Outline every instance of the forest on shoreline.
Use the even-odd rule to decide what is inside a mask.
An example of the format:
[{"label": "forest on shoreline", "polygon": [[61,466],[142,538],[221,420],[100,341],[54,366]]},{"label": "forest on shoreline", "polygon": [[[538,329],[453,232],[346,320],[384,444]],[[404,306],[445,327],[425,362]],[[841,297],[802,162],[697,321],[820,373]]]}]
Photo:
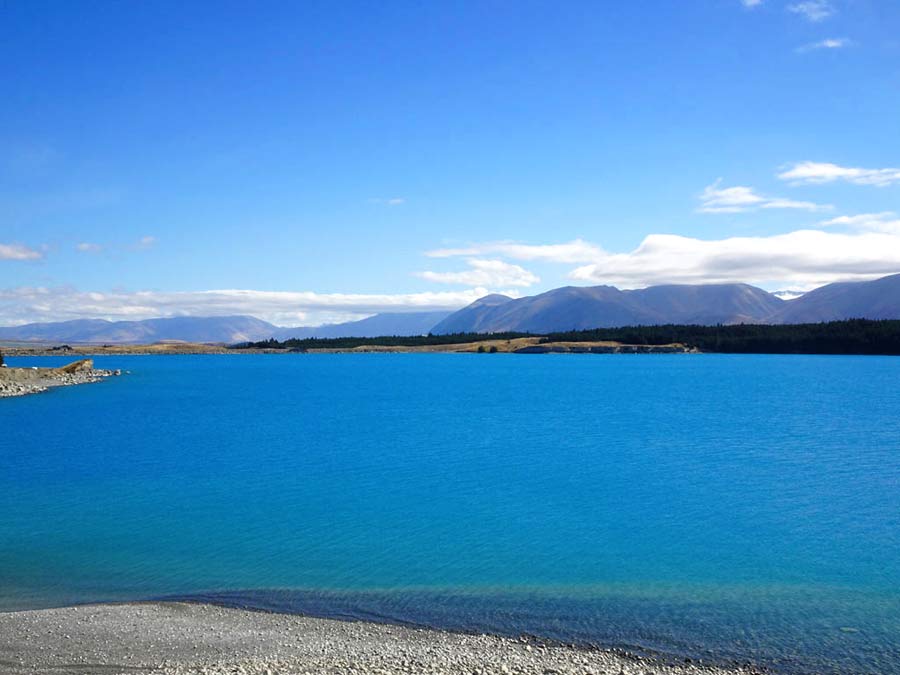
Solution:
[{"label": "forest on shoreline", "polygon": [[502,333],[463,333],[440,335],[286,339],[234,344],[233,349],[270,349],[300,352],[322,349],[343,350],[365,347],[416,347],[453,345],[540,336],[540,343],[563,342],[616,342],[632,345],[661,345],[680,343],[703,352],[720,353],[845,354],[900,355],[900,320],[880,320],[852,319],[825,323],[784,325],[748,324],[706,326],[700,325],[664,325],[623,327],[537,334],[516,332]]}]

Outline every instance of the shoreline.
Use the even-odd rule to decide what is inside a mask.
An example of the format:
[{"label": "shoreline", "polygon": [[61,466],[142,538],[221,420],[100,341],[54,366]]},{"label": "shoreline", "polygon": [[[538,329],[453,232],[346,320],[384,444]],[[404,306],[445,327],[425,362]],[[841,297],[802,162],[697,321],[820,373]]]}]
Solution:
[{"label": "shoreline", "polygon": [[80,605],[72,607],[0,613],[0,674],[21,675],[52,671],[66,674],[102,672],[159,673],[164,675],[209,674],[370,673],[521,674],[700,675],[756,675],[767,671],[747,666],[716,666],[693,661],[641,656],[615,650],[566,645],[529,637],[513,638],[484,634],[470,634],[376,622],[317,618],[188,602],[142,602],[134,603]]},{"label": "shoreline", "polygon": [[586,354],[650,354],[699,353],[697,350],[680,343],[652,345],[631,344],[609,341],[567,342],[541,342],[541,337],[488,340],[443,344],[407,346],[393,345],[362,345],[354,347],[320,347],[307,349],[239,348],[216,344],[170,342],[166,343],[125,345],[82,345],[68,346],[64,349],[39,345],[6,347],[5,352],[9,357],[64,356],[92,357],[97,356],[231,354],[236,355],[265,354],[397,353],[492,353],[525,354],[567,353]]},{"label": "shoreline", "polygon": [[58,368],[34,367],[0,367],[0,398],[7,398],[24,396],[41,393],[55,387],[68,386],[95,383],[107,378],[120,375],[122,371],[114,370],[95,369],[92,359],[83,359]]}]

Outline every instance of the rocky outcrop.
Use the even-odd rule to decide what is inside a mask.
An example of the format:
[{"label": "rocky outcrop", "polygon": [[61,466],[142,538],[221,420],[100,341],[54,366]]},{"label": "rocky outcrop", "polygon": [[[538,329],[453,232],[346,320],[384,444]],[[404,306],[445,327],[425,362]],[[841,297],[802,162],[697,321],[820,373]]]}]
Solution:
[{"label": "rocky outcrop", "polygon": [[58,369],[56,371],[60,373],[71,374],[88,372],[94,370],[94,364],[92,359],[83,359],[71,363]]},{"label": "rocky outcrop", "polygon": [[38,368],[4,367],[0,368],[0,398],[20,396],[43,392],[52,387],[92,383],[97,382],[111,376],[116,376],[122,373],[118,370],[112,370],[94,369],[92,359],[83,359],[59,368]]}]

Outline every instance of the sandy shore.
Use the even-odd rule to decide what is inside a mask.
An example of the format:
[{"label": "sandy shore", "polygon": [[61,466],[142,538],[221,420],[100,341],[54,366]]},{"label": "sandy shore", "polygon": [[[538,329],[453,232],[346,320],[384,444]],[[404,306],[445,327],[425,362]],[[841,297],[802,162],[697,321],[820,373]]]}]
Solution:
[{"label": "sandy shore", "polygon": [[120,674],[160,673],[166,675],[194,673],[218,674],[371,673],[560,674],[658,675],[745,674],[759,672],[751,669],[722,669],[695,663],[665,663],[602,650],[588,650],[482,635],[468,635],[361,622],[349,622],[221,608],[209,605],[176,603],[139,603],[0,613],[0,673]]}]

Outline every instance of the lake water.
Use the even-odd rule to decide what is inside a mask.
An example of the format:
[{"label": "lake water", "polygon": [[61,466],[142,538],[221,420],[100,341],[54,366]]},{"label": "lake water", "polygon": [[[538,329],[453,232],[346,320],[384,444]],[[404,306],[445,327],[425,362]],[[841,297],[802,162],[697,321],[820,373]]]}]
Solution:
[{"label": "lake water", "polygon": [[[0,611],[76,602],[184,596],[318,615],[372,618],[460,629],[521,633],[699,658],[749,660],[787,672],[900,673],[900,358],[823,356],[354,354],[336,355],[97,357],[97,367],[128,369],[130,375],[0,403]],[[9,359],[13,365],[49,365],[69,359]]]}]

